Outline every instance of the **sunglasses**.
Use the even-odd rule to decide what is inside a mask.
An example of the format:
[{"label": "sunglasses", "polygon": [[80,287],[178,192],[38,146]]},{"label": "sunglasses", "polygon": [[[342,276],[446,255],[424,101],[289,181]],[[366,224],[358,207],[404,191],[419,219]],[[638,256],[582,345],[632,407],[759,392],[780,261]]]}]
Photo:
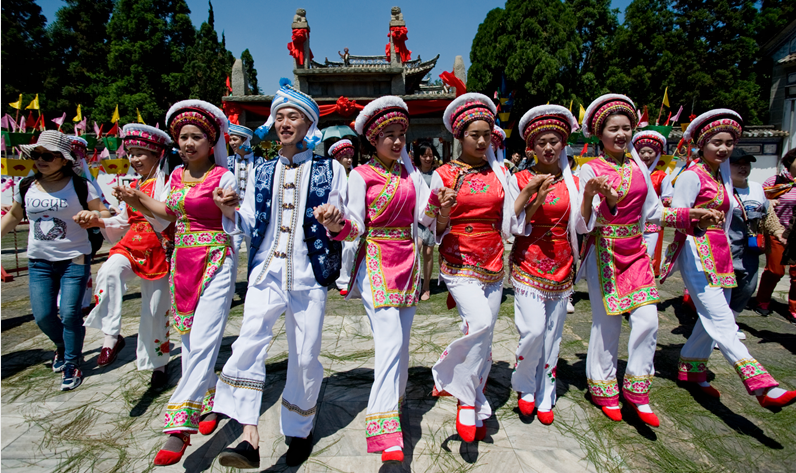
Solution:
[{"label": "sunglasses", "polygon": [[30,152],[31,159],[36,160],[41,159],[46,162],[52,162],[58,157],[62,157],[61,153],[43,152],[35,151],[35,150]]}]

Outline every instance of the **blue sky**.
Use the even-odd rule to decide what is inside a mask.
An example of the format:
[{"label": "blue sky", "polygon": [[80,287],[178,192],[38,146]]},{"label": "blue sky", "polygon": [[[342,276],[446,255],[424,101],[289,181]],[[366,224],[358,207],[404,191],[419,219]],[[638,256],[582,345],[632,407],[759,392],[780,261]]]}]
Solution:
[{"label": "blue sky", "polygon": [[[332,60],[340,59],[337,53],[347,46],[353,55],[384,55],[391,7],[397,5],[401,6],[409,31],[407,45],[415,59],[418,54],[426,61],[439,54],[440,58],[431,76],[435,79],[445,70],[451,71],[455,55],[462,55],[468,68],[470,47],[479,25],[491,9],[505,6],[505,0],[482,0],[477,2],[442,0],[412,0],[328,1],[308,0],[300,2],[275,2],[271,0],[217,0],[213,3],[216,29],[219,35],[224,31],[227,47],[237,58],[247,47],[253,55],[259,83],[265,94],[270,94],[277,89],[279,77],[292,77],[293,60],[286,49],[291,35],[290,23],[297,7],[305,8],[311,29],[310,44],[316,60],[323,61],[325,56]],[[206,0],[186,0],[192,12],[191,17],[196,26],[207,20],[208,4]],[[63,0],[37,0],[48,20],[53,22],[56,10],[64,5]],[[631,0],[612,0],[613,7],[623,10]]]}]

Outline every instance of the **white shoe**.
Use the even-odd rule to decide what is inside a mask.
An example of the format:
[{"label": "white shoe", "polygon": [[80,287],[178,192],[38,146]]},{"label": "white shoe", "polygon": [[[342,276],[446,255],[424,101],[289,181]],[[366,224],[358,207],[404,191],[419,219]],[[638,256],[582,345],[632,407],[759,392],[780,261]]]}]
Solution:
[{"label": "white shoe", "polygon": [[574,306],[571,301],[572,300],[568,300],[567,305],[567,313],[570,314],[574,313],[575,309],[574,310]]},{"label": "white shoe", "polygon": [[746,334],[740,330],[738,330],[737,333],[737,338],[740,340],[746,340],[747,338]]}]

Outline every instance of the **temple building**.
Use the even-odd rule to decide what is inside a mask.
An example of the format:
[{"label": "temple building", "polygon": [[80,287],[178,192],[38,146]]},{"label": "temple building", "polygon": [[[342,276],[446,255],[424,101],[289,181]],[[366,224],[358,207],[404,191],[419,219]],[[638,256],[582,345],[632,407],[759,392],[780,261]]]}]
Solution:
[{"label": "temple building", "polygon": [[[337,62],[325,58],[322,62],[313,58],[309,23],[305,9],[298,9],[293,19],[291,41],[287,46],[288,52],[294,58],[293,83],[299,90],[312,96],[320,106],[320,130],[337,125],[350,126],[357,114],[368,102],[385,95],[396,95],[401,97],[409,107],[411,123],[408,133],[408,141],[413,142],[420,139],[434,139],[444,158],[450,157],[453,138],[444,127],[442,115],[446,107],[456,96],[455,88],[445,85],[430,85],[430,74],[440,56],[424,61],[419,56],[413,59],[406,45],[408,31],[400,7],[392,7],[388,26],[389,40],[383,55],[353,55],[346,47]],[[232,94],[223,98],[224,109],[230,119],[253,129],[263,124],[269,115],[272,95],[250,95],[242,62],[237,59],[232,70]],[[453,70],[454,76],[466,84],[466,76],[463,59],[457,55]],[[272,129],[270,137],[277,138]],[[316,151],[322,153],[324,149],[320,148]]]}]

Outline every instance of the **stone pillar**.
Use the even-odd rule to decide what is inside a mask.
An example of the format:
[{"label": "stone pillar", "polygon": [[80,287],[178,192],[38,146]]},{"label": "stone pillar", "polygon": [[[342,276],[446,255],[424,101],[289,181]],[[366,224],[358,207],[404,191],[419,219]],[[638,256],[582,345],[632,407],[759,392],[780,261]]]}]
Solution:
[{"label": "stone pillar", "polygon": [[304,44],[304,64],[297,65],[297,67],[309,68],[311,63],[310,54],[310,43],[309,36],[310,28],[306,16],[306,10],[302,8],[298,8],[292,22],[292,29],[307,29],[307,39]]},{"label": "stone pillar", "polygon": [[237,58],[232,67],[231,77],[232,95],[237,96],[249,95],[247,75],[242,63],[242,59]]}]

